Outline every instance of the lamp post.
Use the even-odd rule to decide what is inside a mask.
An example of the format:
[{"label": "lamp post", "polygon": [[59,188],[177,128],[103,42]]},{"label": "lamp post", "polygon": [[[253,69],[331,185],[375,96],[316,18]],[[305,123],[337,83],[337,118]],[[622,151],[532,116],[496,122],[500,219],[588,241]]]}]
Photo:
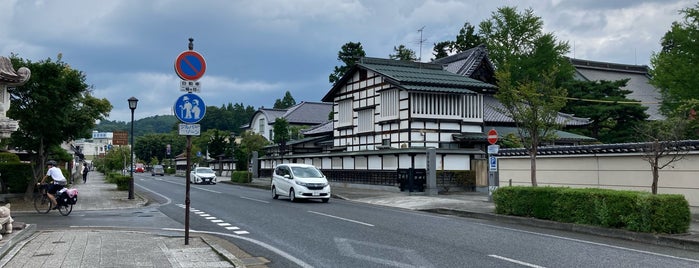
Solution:
[{"label": "lamp post", "polygon": [[134,158],[133,150],[134,142],[133,134],[134,132],[134,111],[137,107],[138,99],[132,96],[132,97],[128,99],[128,104],[131,111],[131,120],[130,143],[131,143],[130,150],[130,160],[131,164],[130,175],[129,188],[128,199],[130,200],[134,199],[134,183],[133,172],[134,162],[133,164]]}]

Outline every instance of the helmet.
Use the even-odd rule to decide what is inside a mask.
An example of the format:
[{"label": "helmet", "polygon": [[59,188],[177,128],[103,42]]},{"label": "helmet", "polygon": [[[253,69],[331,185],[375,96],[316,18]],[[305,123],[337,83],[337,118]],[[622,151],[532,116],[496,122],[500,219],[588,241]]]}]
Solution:
[{"label": "helmet", "polygon": [[52,160],[49,160],[47,163],[47,165],[57,166],[55,165],[57,165],[56,161]]}]

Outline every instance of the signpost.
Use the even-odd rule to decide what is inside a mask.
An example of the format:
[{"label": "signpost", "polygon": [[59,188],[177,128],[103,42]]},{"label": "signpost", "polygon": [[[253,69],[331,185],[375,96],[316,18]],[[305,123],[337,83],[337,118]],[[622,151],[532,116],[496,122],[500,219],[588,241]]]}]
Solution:
[{"label": "signpost", "polygon": [[174,115],[184,124],[179,124],[179,134],[187,137],[186,158],[186,179],[185,202],[185,245],[189,245],[190,184],[190,180],[191,162],[190,158],[191,150],[191,136],[200,135],[200,125],[196,124],[204,117],[206,110],[206,106],[203,100],[191,92],[200,92],[201,86],[197,80],[202,77],[206,70],[206,63],[202,55],[194,51],[193,38],[189,38],[189,50],[179,54],[175,60],[174,67],[176,74],[183,80],[180,84],[180,90],[189,92],[177,98],[173,108]]},{"label": "signpost", "polygon": [[494,129],[490,129],[487,133],[487,139],[490,145],[488,148],[489,170],[488,174],[489,174],[488,182],[489,188],[488,186],[489,201],[492,201],[492,194],[498,187],[499,183],[497,179],[497,157],[489,155],[498,153],[499,146],[494,144],[498,141],[498,132]]}]

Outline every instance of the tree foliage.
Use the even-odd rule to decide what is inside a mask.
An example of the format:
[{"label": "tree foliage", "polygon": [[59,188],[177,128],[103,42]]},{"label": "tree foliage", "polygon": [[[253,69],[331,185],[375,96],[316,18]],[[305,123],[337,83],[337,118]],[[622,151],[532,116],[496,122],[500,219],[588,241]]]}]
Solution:
[{"label": "tree foliage", "polygon": [[[137,159],[148,160],[154,158],[158,159],[158,163],[164,163],[164,159],[170,159],[184,152],[186,148],[186,138],[177,134],[175,131],[170,133],[154,133],[148,134],[135,138],[134,153]],[[170,144],[170,155],[167,154],[167,145]]]},{"label": "tree foliage", "polygon": [[569,99],[562,111],[583,118],[589,118],[591,123],[582,129],[570,130],[576,133],[594,138],[603,143],[616,143],[636,141],[641,141],[634,128],[641,124],[646,120],[648,116],[645,112],[646,108],[636,101],[631,100],[625,97],[632,91],[622,89],[629,79],[616,81],[572,81],[565,83]]},{"label": "tree foliage", "polygon": [[449,41],[445,41],[439,42],[434,44],[433,51],[434,59],[437,59],[445,57],[453,53],[460,53],[484,43],[484,39],[476,33],[476,28],[467,21],[456,36],[455,40]]},{"label": "tree foliage", "polygon": [[342,78],[343,75],[361,58],[367,56],[360,42],[355,43],[353,42],[348,42],[342,46],[338,54],[337,60],[342,62],[345,64],[342,66],[335,66],[333,72],[329,76],[329,82],[333,84]]},{"label": "tree foliage", "polygon": [[495,97],[504,105],[502,111],[514,120],[524,147],[528,150],[531,161],[531,179],[533,187],[537,185],[536,176],[536,162],[537,146],[561,126],[556,120],[559,112],[565,105],[566,90],[561,87],[561,83],[572,79],[573,67],[564,56],[569,50],[568,44],[564,42],[558,42],[552,33],[542,33],[543,23],[540,17],[535,16],[530,8],[519,14],[515,7],[502,7],[492,14],[491,18],[479,23],[479,34],[485,41],[490,54],[490,58],[496,67],[496,77],[498,81],[499,90]]},{"label": "tree foliage", "polygon": [[278,144],[286,142],[290,140],[290,127],[288,122],[285,118],[278,117],[273,124],[273,142]]},{"label": "tree foliage", "polygon": [[289,91],[287,91],[282,99],[276,99],[273,108],[278,109],[286,109],[296,105],[296,102]]},{"label": "tree foliage", "polygon": [[648,121],[634,129],[643,140],[647,142],[645,147],[642,151],[641,158],[649,163],[652,173],[652,181],[651,190],[653,194],[657,194],[658,183],[659,179],[659,170],[660,170],[675,162],[682,160],[688,154],[689,150],[686,146],[682,146],[682,141],[684,138],[688,120],[685,118],[675,117],[671,117],[664,120]]},{"label": "tree foliage", "polygon": [[[249,163],[252,156],[253,152],[258,152],[262,153],[265,151],[261,150],[270,143],[261,135],[247,131],[241,135],[240,140],[240,145],[236,149],[234,153],[236,161],[236,166],[238,170],[245,170]],[[261,157],[262,155],[258,155]]]},{"label": "tree foliage", "polygon": [[665,34],[661,40],[662,50],[658,53],[653,53],[650,60],[652,68],[650,72],[652,77],[651,83],[659,89],[662,96],[662,100],[660,109],[663,114],[667,115],[673,112],[680,104],[683,100],[698,99],[699,93],[699,76],[695,75],[699,72],[699,46],[697,46],[697,40],[699,40],[699,3],[693,7],[683,9],[679,12],[683,17],[683,21],[679,21],[673,22],[669,31]]},{"label": "tree foliage", "polygon": [[415,52],[401,44],[397,47],[394,46],[394,50],[395,54],[391,54],[390,53],[389,58],[394,60],[409,61],[417,61],[418,59]]},{"label": "tree foliage", "polygon": [[[32,160],[37,164],[35,174],[40,174],[49,155],[47,148],[57,147],[64,142],[89,137],[96,121],[105,118],[113,107],[108,100],[95,98],[91,94],[91,88],[86,83],[86,78],[83,72],[72,68],[66,63],[62,61],[60,54],[55,62],[51,59],[34,62],[13,56],[11,60],[15,67],[26,67],[31,70],[32,76],[28,82],[11,90],[11,106],[7,113],[9,118],[19,121],[19,129],[11,135],[13,146],[23,149],[31,153]],[[30,183],[27,191],[28,195],[32,192],[34,183]]]}]

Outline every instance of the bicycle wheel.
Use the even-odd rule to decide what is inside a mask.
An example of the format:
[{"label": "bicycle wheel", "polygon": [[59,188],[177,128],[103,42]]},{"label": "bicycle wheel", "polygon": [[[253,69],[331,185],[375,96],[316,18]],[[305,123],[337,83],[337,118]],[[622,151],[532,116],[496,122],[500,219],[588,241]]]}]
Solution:
[{"label": "bicycle wheel", "polygon": [[43,214],[48,213],[51,209],[51,203],[49,199],[46,195],[41,194],[37,194],[34,198],[33,202],[35,208],[37,212]]},{"label": "bicycle wheel", "polygon": [[63,205],[59,205],[58,209],[60,214],[64,216],[68,216],[72,211],[73,207],[73,205],[69,204],[61,204]]}]

